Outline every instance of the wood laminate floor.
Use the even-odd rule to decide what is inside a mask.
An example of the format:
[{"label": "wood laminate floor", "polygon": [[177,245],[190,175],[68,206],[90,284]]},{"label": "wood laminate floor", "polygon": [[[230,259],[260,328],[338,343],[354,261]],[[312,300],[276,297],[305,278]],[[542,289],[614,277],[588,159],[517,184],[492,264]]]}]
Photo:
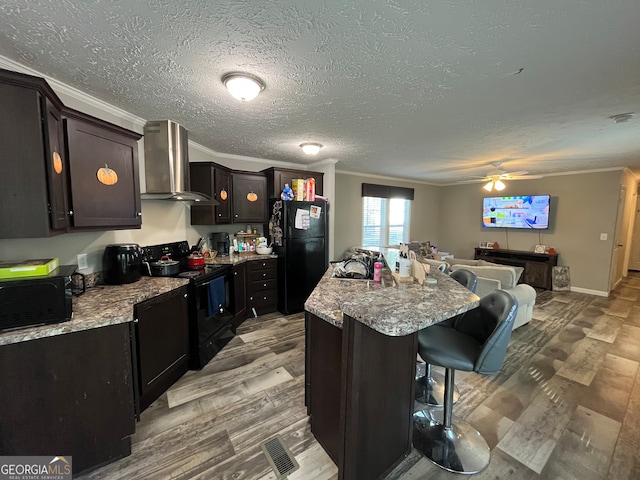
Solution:
[{"label": "wood laminate floor", "polygon": [[[500,373],[492,377],[457,371],[456,380],[461,396],[453,411],[479,429],[492,449],[490,467],[473,478],[484,479],[602,479],[633,480],[640,476],[640,273],[631,273],[609,298],[569,292],[543,292],[538,295],[532,322],[514,331],[507,358]],[[201,371],[190,371],[143,413],[132,441],[132,455],[86,475],[82,479],[249,479],[264,480],[276,478],[258,444],[279,433],[301,466],[289,479],[337,479],[337,469],[310,432],[304,404],[304,315],[283,316],[274,314],[247,320],[238,330],[238,335]],[[414,450],[389,476],[389,480],[462,478],[441,470]]]}]

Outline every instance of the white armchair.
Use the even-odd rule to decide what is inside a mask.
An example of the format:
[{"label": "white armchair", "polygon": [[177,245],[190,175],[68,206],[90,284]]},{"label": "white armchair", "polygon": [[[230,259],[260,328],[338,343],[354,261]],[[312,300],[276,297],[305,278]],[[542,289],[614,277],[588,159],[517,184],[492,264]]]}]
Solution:
[{"label": "white armchair", "polygon": [[478,296],[483,297],[495,289],[500,289],[507,290],[513,294],[518,301],[518,310],[513,329],[517,328],[527,323],[531,320],[536,297],[536,290],[528,284],[517,284],[524,268],[495,264],[481,260],[468,260],[451,258],[447,260],[452,271],[462,268],[470,270],[476,274],[478,278],[478,284],[476,292]]}]

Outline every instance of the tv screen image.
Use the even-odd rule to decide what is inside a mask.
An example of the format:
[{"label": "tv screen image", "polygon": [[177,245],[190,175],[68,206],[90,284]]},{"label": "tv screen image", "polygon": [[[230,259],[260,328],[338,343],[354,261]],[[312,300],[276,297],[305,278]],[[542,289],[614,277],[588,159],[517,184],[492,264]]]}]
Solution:
[{"label": "tv screen image", "polygon": [[487,197],[483,199],[483,205],[482,226],[489,228],[509,228],[532,229],[549,229],[549,213],[550,195],[527,195],[520,196]]}]

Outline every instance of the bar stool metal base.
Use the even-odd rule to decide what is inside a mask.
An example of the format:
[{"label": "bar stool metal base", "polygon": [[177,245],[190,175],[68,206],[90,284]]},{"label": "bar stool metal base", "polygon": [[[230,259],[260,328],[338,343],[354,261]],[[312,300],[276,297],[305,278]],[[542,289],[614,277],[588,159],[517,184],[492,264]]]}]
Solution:
[{"label": "bar stool metal base", "polygon": [[480,433],[469,424],[457,418],[451,423],[451,427],[447,428],[441,423],[428,411],[419,411],[413,414],[413,443],[414,447],[438,466],[450,472],[464,474],[475,474],[483,470],[488,466],[490,459],[490,448]]},{"label": "bar stool metal base", "polygon": [[[440,407],[444,405],[445,391],[445,378],[442,374],[435,372],[430,368],[426,368],[426,364],[421,362],[417,364],[416,370],[415,391],[415,400],[422,403],[432,406]],[[460,395],[458,388],[454,384],[453,403],[457,402]],[[430,371],[430,376],[427,376],[427,371]]]}]

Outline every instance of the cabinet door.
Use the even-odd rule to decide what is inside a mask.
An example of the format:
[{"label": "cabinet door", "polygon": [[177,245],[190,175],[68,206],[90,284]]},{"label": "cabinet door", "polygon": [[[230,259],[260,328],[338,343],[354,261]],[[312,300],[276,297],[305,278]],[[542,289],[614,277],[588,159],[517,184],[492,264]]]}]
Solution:
[{"label": "cabinet door", "polygon": [[267,202],[267,181],[265,176],[260,174],[232,173],[232,184],[233,208],[234,214],[233,223],[252,223],[250,222],[266,223],[268,219],[267,216],[268,207]]},{"label": "cabinet door", "polygon": [[215,223],[231,223],[232,219],[232,190],[231,173],[227,170],[216,168],[214,173],[215,183],[215,193],[214,198],[218,201],[220,205],[215,207]]},{"label": "cabinet door", "polygon": [[50,216],[51,225],[52,229],[66,229],[68,226],[67,201],[66,170],[68,166],[64,149],[64,134],[61,113],[48,99],[44,99],[45,123],[46,166],[47,172],[49,190]]},{"label": "cabinet door", "polygon": [[133,397],[130,323],[109,326],[0,346],[0,376],[2,383],[0,390],[0,403],[2,410],[0,417],[0,455],[50,455],[54,452],[65,452],[73,457],[74,473],[117,460],[130,453],[130,437],[135,429]]},{"label": "cabinet door", "polygon": [[[63,152],[60,148],[60,112],[42,95],[36,90],[25,87],[0,83],[0,95],[2,106],[0,110],[0,143],[2,147],[0,158],[0,177],[2,181],[0,192],[0,238],[12,238],[45,237],[55,233],[64,232],[66,227],[65,200],[66,191],[64,181],[66,166]],[[59,175],[53,171],[53,151],[60,153]]]},{"label": "cabinet door", "polygon": [[190,181],[192,190],[206,194],[219,202],[219,206],[203,205],[195,205],[191,206],[191,225],[202,225],[223,224],[231,222],[231,205],[232,201],[231,190],[231,175],[229,170],[212,162],[194,162],[189,164],[190,170]]},{"label": "cabinet door", "polygon": [[188,309],[186,287],[183,287],[135,305],[138,379],[140,406],[140,412],[145,409],[187,371],[188,337]]},{"label": "cabinet door", "polygon": [[246,275],[246,266],[244,262],[233,267],[233,286],[234,290],[233,294],[235,311],[233,323],[235,327],[239,326],[245,319],[247,315],[247,298]]},{"label": "cabinet door", "polygon": [[65,126],[70,182],[70,205],[72,226],[76,228],[88,227],[131,228],[141,228],[141,212],[138,171],[138,146],[136,140],[75,118],[65,118]]}]

